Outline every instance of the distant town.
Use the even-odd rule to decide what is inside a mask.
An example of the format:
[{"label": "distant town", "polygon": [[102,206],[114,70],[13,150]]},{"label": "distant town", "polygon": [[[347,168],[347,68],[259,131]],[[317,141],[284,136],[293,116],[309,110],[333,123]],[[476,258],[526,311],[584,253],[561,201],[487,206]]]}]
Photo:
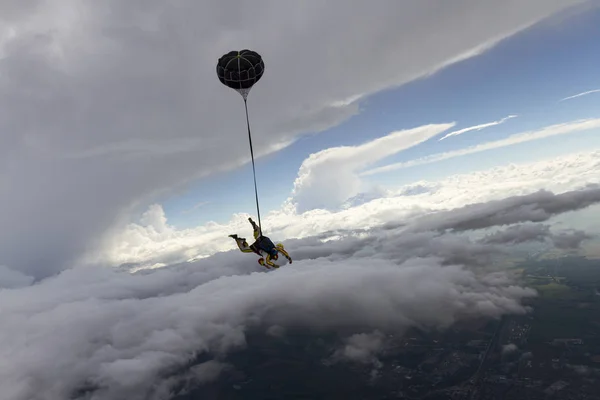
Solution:
[{"label": "distant town", "polygon": [[539,296],[527,302],[533,312],[523,316],[507,316],[498,321],[483,321],[479,324],[462,324],[454,327],[451,331],[440,333],[438,337],[410,335],[400,341],[401,352],[397,353],[398,361],[392,364],[391,369],[402,383],[402,389],[395,392],[396,398],[457,399],[600,399],[600,268],[600,260],[590,260],[580,256],[555,259],[543,259],[516,265],[515,270],[520,276],[521,283],[538,290]]}]

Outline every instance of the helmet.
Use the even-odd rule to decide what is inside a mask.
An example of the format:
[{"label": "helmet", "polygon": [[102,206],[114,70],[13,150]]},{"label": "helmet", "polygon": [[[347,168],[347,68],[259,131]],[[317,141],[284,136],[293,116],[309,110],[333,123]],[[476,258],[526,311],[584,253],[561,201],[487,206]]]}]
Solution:
[{"label": "helmet", "polygon": [[276,248],[272,248],[269,253],[273,259],[277,259],[278,257],[278,249]]}]

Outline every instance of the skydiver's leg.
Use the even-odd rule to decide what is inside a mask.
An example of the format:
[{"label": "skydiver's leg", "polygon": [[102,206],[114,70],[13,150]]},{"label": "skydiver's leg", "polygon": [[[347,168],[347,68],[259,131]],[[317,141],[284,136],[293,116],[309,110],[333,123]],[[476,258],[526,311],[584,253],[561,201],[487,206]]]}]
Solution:
[{"label": "skydiver's leg", "polygon": [[265,259],[264,258],[260,258],[258,261],[258,263],[266,268],[266,269],[270,270],[272,268],[270,267],[265,263]]},{"label": "skydiver's leg", "polygon": [[272,268],[279,268],[279,265],[276,264],[271,261],[271,256],[269,253],[265,258],[265,263],[268,265]]},{"label": "skydiver's leg", "polygon": [[230,237],[234,238],[238,247],[242,252],[246,253],[253,252],[253,251],[250,247],[245,238],[240,238],[236,236],[238,235],[230,235]]}]

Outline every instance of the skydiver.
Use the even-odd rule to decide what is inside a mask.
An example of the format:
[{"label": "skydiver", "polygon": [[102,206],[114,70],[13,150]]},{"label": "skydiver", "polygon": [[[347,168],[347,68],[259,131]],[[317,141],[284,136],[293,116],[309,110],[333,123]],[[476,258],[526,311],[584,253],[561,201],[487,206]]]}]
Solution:
[{"label": "skydiver", "polygon": [[291,258],[281,243],[274,245],[270,238],[263,236],[261,230],[251,217],[247,219],[252,225],[255,242],[249,245],[245,238],[239,238],[237,234],[228,235],[235,240],[240,250],[245,253],[253,252],[261,256],[258,263],[268,269],[275,268],[279,268],[278,264],[274,264],[271,260],[278,260],[278,253],[282,253],[288,260],[291,265],[292,261]]}]

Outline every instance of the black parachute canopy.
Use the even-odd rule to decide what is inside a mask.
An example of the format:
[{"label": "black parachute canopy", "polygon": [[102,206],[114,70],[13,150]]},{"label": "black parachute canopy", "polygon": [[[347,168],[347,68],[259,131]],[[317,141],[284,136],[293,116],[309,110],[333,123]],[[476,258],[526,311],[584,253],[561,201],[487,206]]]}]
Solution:
[{"label": "black parachute canopy", "polygon": [[261,56],[255,51],[246,49],[239,51],[231,51],[219,58],[216,69],[219,80],[225,85],[236,90],[249,90],[255,83],[259,81],[263,74],[265,67]]}]

